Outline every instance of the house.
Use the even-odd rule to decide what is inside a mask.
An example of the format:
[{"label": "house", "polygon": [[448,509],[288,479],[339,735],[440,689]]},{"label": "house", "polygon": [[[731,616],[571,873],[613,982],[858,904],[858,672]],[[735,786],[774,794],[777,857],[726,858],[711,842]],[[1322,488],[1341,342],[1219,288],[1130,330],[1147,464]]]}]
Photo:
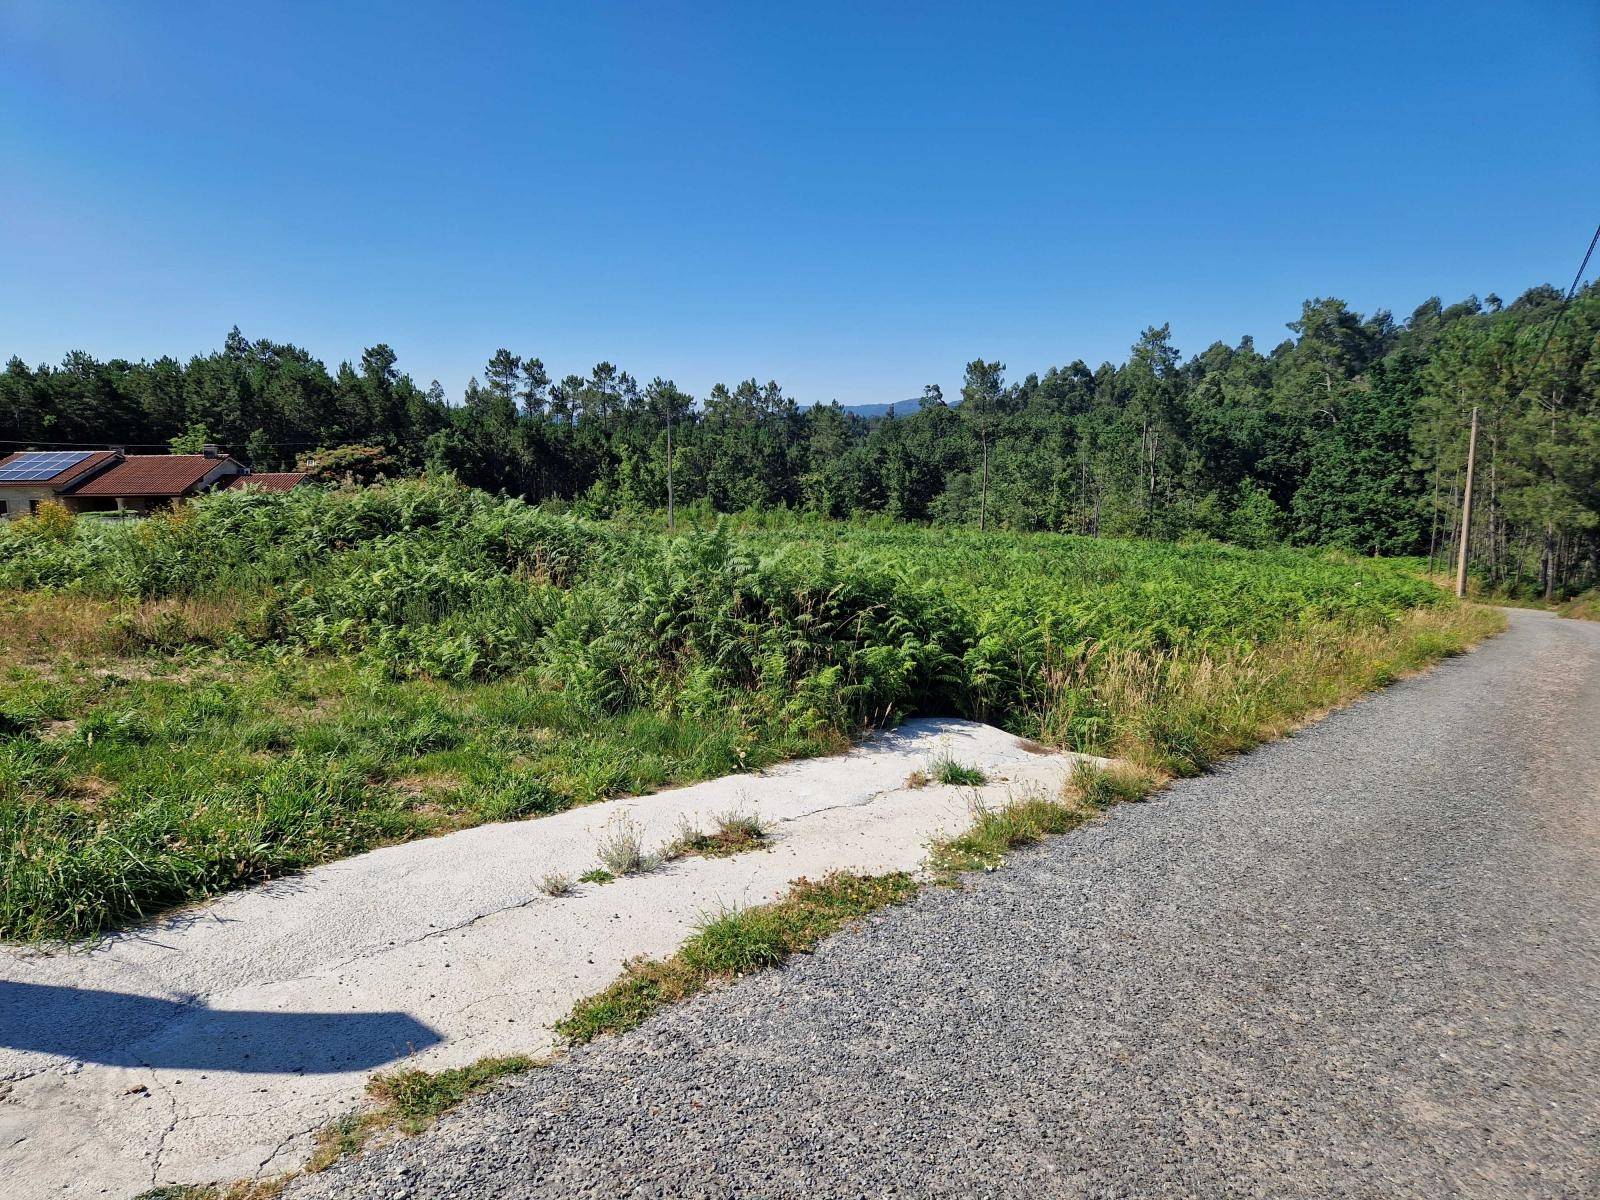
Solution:
[{"label": "house", "polygon": [[254,488],[264,492],[275,493],[287,492],[305,482],[309,477],[309,472],[252,472],[248,474],[236,476],[229,480],[223,486],[229,489]]},{"label": "house", "polygon": [[0,502],[7,517],[24,515],[36,511],[41,502],[55,501],[74,512],[113,511],[140,515],[216,488],[248,472],[248,467],[210,445],[200,454],[130,455],[117,451],[22,451],[0,460]]},{"label": "house", "polygon": [[63,492],[76,482],[83,482],[122,460],[124,456],[114,451],[23,451],[0,459],[0,516],[11,517],[27,515],[36,511],[40,503],[60,499]]}]

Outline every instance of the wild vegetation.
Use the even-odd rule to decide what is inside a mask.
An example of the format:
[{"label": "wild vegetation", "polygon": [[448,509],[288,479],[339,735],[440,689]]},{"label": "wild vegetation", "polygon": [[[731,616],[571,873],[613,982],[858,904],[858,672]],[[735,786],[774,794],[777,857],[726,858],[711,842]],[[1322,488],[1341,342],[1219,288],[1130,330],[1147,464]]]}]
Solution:
[{"label": "wild vegetation", "polygon": [[300,348],[230,333],[221,351],[182,362],[105,362],[74,352],[58,368],[12,360],[0,374],[0,448],[47,442],[92,445],[219,441],[263,469],[301,459],[324,477],[406,473],[428,466],[452,471],[469,484],[535,501],[566,501],[592,517],[653,511],[667,506],[669,467],[676,503],[715,513],[779,507],[838,519],[876,514],[907,521],[1114,536],[1207,537],[1245,546],[1336,545],[1364,554],[1427,556],[1436,567],[1453,562],[1470,407],[1481,406],[1479,499],[1470,541],[1483,586],[1498,593],[1559,599],[1600,582],[1600,287],[1589,285],[1564,311],[1557,288],[1536,286],[1516,299],[1425,300],[1402,322],[1384,310],[1363,317],[1338,298],[1309,299],[1282,342],[1263,353],[1249,337],[1183,358],[1165,325],[1146,329],[1123,364],[1073,362],[1007,382],[1003,363],[973,359],[958,398],[933,387],[897,406],[895,418],[864,418],[834,404],[802,408],[774,382],[718,385],[698,401],[659,377],[645,385],[609,362],[555,382],[539,358],[499,349],[460,398],[414,384],[382,343],[331,372]]},{"label": "wild vegetation", "polygon": [[868,877],[836,872],[819,881],[796,880],[787,896],[770,904],[726,911],[711,918],[669,959],[633,961],[623,976],[603,992],[579,1002],[555,1030],[577,1045],[601,1035],[635,1028],[660,1007],[687,999],[715,982],[776,965],[793,954],[808,952],[837,929],[887,905],[906,902],[916,892],[916,881],[904,873]]},{"label": "wild vegetation", "polygon": [[714,815],[711,830],[706,831],[686,822],[682,825],[678,836],[665,852],[668,858],[694,856],[714,858],[725,857],[762,848],[769,843],[771,828],[756,812],[735,809]]},{"label": "wild vegetation", "polygon": [[1395,564],[1329,554],[1024,534],[862,527],[797,518],[679,533],[549,512],[439,479],[364,489],[219,494],[138,524],[48,518],[13,522],[0,537],[6,661],[0,691],[0,929],[11,938],[85,935],[188,901],[372,846],[489,820],[523,817],[838,747],[863,728],[919,712],[970,715],[1072,750],[1136,754],[1155,770],[1184,773],[1260,738],[1262,725],[1303,711],[1321,686],[1330,704],[1410,655],[1422,662],[1471,636],[1438,589]]}]

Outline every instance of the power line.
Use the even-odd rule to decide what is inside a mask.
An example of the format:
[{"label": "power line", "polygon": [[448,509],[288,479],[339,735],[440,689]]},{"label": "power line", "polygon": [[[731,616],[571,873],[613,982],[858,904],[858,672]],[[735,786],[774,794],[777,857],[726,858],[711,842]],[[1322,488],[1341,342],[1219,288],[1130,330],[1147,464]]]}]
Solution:
[{"label": "power line", "polygon": [[[1578,270],[1547,330],[1546,336],[1528,374],[1530,386],[1550,344],[1555,330],[1577,290],[1597,245],[1600,244],[1600,224],[1596,229]],[[1542,407],[1553,407],[1545,404],[1542,396],[1539,401]]]},{"label": "power line", "polygon": [[[74,449],[168,449],[171,443],[165,441],[154,443],[137,443],[126,441],[94,442],[56,442],[37,439],[12,439],[0,438],[0,445],[41,446]],[[274,449],[284,449],[301,447],[330,448],[325,440],[298,440],[292,441],[264,443]]]}]

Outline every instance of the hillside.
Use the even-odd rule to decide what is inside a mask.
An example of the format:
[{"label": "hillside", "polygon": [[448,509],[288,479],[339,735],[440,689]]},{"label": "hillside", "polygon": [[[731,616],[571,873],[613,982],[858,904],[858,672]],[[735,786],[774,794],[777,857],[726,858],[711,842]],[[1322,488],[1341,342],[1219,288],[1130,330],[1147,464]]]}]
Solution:
[{"label": "hillside", "polygon": [[1058,747],[1135,755],[1156,771],[1188,773],[1275,730],[1287,718],[1461,644],[1467,628],[1435,587],[1388,563],[1303,552],[900,528],[869,530],[819,522],[679,534],[553,514],[443,481],[356,490],[218,494],[143,523],[24,519],[0,532],[6,666],[0,689],[0,932],[12,937],[83,933],[387,841],[493,820],[531,816],[838,747],[865,728],[919,713],[974,716]]}]

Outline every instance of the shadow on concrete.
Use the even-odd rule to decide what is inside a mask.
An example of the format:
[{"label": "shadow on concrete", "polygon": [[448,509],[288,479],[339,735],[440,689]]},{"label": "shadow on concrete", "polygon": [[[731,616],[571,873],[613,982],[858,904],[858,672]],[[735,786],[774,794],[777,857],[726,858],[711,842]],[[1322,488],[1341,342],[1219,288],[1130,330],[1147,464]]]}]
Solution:
[{"label": "shadow on concrete", "polygon": [[218,1010],[183,1001],[88,989],[0,980],[0,1047],[107,1065],[265,1073],[317,1074],[372,1069],[438,1043],[439,1034],[404,1012],[318,1012]]}]

